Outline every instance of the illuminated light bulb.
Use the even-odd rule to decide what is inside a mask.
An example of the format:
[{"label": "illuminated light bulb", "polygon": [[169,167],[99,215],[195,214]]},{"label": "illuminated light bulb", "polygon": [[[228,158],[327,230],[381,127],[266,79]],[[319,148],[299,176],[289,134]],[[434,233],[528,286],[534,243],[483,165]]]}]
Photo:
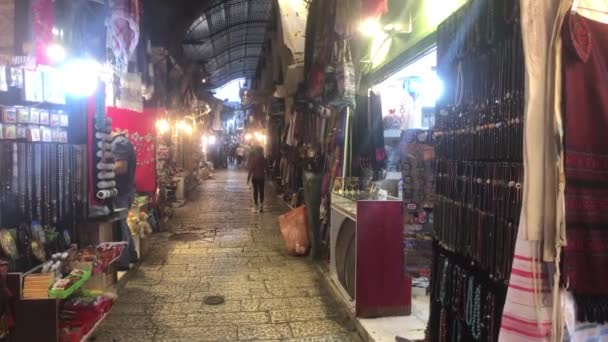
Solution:
[{"label": "illuminated light bulb", "polygon": [[245,138],[246,141],[248,141],[252,139],[252,135],[249,133],[247,133],[244,138]]},{"label": "illuminated light bulb", "polygon": [[65,50],[61,45],[56,44],[52,44],[47,47],[47,52],[46,50],[47,56],[51,62],[56,63],[58,63],[64,61],[67,55],[67,54]]},{"label": "illuminated light bulb", "polygon": [[160,135],[164,134],[169,131],[170,127],[170,126],[169,122],[165,119],[159,119],[161,120],[157,120],[156,125],[157,130]]},{"label": "illuminated light bulb", "polygon": [[363,35],[369,37],[373,37],[382,32],[382,29],[379,20],[376,18],[367,18],[360,23],[359,30]]},{"label": "illuminated light bulb", "polygon": [[193,129],[191,125],[187,124],[185,121],[181,120],[176,125],[176,126],[179,130],[183,131],[188,134],[192,134],[193,133]]},{"label": "illuminated light bulb", "polygon": [[75,97],[87,97],[93,94],[99,85],[99,77],[101,69],[101,65],[92,59],[76,59],[72,60],[69,60],[64,64],[60,70],[64,84],[64,89],[66,89],[66,93]]}]

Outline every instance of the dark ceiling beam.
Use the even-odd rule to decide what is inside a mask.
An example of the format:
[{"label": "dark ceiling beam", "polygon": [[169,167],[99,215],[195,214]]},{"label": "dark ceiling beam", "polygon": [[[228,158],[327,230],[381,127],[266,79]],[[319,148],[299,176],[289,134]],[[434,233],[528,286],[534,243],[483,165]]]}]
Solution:
[{"label": "dark ceiling beam", "polygon": [[247,69],[245,70],[239,70],[226,74],[219,78],[214,79],[210,77],[209,83],[215,87],[219,87],[237,78],[243,77],[244,78],[250,78],[254,76],[255,75],[255,71],[251,69]]},{"label": "dark ceiling beam", "polygon": [[256,60],[260,57],[255,56],[257,57],[252,57],[235,60],[229,61],[230,62],[224,64],[211,72],[210,73],[211,76],[216,75],[214,74],[220,73],[225,69],[234,65],[235,64],[239,63],[243,63],[245,68],[248,64],[251,64],[243,60]]},{"label": "dark ceiling beam", "polygon": [[[205,10],[204,15],[206,19],[209,30],[209,32],[212,32],[212,28],[213,24],[210,20],[210,18],[207,11],[206,12]],[[211,47],[212,45],[212,50],[215,51],[215,45],[213,39],[210,39]]]},{"label": "dark ceiling beam", "polygon": [[[230,2],[229,4],[223,7],[224,21],[224,23],[229,23],[230,17],[230,12],[232,5]],[[229,31],[226,35],[227,41],[227,46],[231,46],[230,36],[230,32]],[[228,59],[231,60],[230,55],[230,49],[228,49]],[[216,53],[216,61],[218,55],[219,57],[219,53]],[[215,50],[214,48],[214,52],[216,52]]]},{"label": "dark ceiling beam", "polygon": [[[243,26],[247,26],[246,29],[250,26],[262,27],[270,24],[272,22],[269,20],[246,20],[233,25],[227,26],[218,31],[201,38],[196,38],[188,37],[191,35],[186,35],[186,39],[182,41],[182,43],[185,41],[192,42],[196,42],[203,43],[207,40],[213,39],[215,37],[222,34],[225,34],[225,31],[239,29]],[[208,23],[210,21],[207,19]]]},{"label": "dark ceiling beam", "polygon": [[[211,56],[207,56],[192,54],[187,54],[191,59],[198,61],[206,61],[217,58],[228,51],[230,51],[229,57],[231,56],[231,54],[237,50],[241,50],[242,47],[247,47],[256,46],[260,47],[263,46],[263,42],[247,42],[234,45],[228,48],[221,51],[216,54]],[[239,58],[234,59],[239,59],[245,57],[257,57],[252,55],[245,55]],[[247,51],[245,48],[245,53]],[[232,58],[228,59],[232,60]],[[259,55],[256,56],[259,57]]]},{"label": "dark ceiling beam", "polygon": [[[251,2],[248,2],[246,7],[246,11],[247,13],[246,17],[249,17],[249,13],[251,12]],[[247,30],[245,34],[245,41],[248,41],[249,30]],[[246,55],[247,51],[245,48],[245,53]],[[243,66],[243,69],[245,69],[245,66]],[[258,59],[259,61],[259,57],[258,55]]]}]

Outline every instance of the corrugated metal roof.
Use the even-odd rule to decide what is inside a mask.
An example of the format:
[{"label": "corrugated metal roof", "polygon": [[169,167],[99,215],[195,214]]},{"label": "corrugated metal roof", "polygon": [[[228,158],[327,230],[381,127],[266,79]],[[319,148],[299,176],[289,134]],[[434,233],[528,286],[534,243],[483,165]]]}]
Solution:
[{"label": "corrugated metal roof", "polygon": [[200,17],[195,20],[190,27],[182,44],[185,56],[190,59],[204,64],[206,70],[211,74],[208,78],[212,84],[219,86],[233,79],[241,77],[250,78],[254,75],[260,58],[267,31],[273,19],[273,0],[213,0]]}]

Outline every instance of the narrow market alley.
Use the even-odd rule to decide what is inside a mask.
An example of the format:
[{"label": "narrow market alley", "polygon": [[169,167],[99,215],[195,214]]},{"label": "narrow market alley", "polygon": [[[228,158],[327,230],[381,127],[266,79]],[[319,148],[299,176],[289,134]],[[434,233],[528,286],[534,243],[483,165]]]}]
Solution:
[{"label": "narrow market alley", "polygon": [[[245,181],[245,172],[232,170],[217,173],[213,179],[204,182],[187,205],[177,210],[167,231],[153,235],[151,242],[152,250],[129,281],[110,315],[104,322],[94,337],[94,341],[225,341],[273,340],[294,341],[358,341],[346,316],[324,286],[312,262],[307,259],[286,256],[276,217],[287,210],[268,184],[266,211],[262,214],[251,212],[250,190]],[[217,306],[205,305],[202,300],[209,295],[225,296],[225,303]]]}]

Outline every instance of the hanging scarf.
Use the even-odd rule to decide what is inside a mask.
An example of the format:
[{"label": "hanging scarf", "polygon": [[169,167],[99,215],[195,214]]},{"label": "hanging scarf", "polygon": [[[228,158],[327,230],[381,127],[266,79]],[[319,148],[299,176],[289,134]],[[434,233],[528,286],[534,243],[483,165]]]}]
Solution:
[{"label": "hanging scarf", "polygon": [[375,169],[378,170],[384,167],[387,157],[384,138],[384,127],[382,117],[382,111],[381,96],[372,92],[370,93],[369,108],[369,112],[371,136],[371,142],[374,149],[373,154],[374,152]]},{"label": "hanging scarf", "polygon": [[552,314],[551,281],[547,263],[541,261],[541,251],[538,243],[527,241],[524,238],[526,228],[525,223],[525,215],[521,214],[519,230],[506,300],[502,316],[499,342],[551,342]]},{"label": "hanging scarf", "polygon": [[123,71],[127,70],[129,58],[137,46],[139,39],[140,32],[139,28],[140,12],[139,0],[110,0],[109,6],[110,10],[110,16],[108,25],[108,29],[110,41],[110,47],[115,57],[119,69]]},{"label": "hanging scarf", "polygon": [[564,73],[564,163],[566,180],[565,197],[565,205],[567,245],[564,249],[564,275],[576,302],[578,320],[592,322],[604,322],[608,321],[608,225],[608,142],[606,135],[608,128],[608,24],[597,22],[573,13],[567,17],[563,27],[562,36],[564,43],[563,61]]}]

